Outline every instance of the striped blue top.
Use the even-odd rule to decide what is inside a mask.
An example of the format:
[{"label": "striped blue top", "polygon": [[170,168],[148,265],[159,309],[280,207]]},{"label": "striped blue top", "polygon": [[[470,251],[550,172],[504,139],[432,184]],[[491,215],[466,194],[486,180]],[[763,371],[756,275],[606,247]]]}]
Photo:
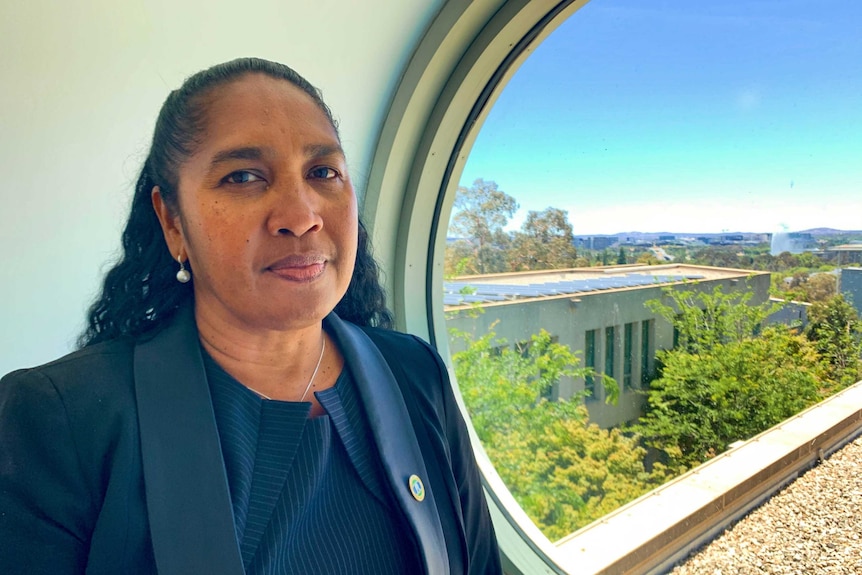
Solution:
[{"label": "striped blue top", "polygon": [[206,352],[204,358],[231,496],[236,532],[247,575],[294,574],[359,574],[378,575],[422,572],[410,526],[401,513],[382,472],[382,462],[370,438],[371,433],[348,370],[343,370],[334,387],[315,394],[327,414],[310,419],[310,403],[264,400],[226,373]]}]

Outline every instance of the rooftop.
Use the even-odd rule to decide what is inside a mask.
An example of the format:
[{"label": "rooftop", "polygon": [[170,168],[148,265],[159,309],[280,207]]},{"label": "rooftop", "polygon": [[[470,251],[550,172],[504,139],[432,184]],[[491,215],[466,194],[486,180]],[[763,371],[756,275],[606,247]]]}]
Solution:
[{"label": "rooftop", "polygon": [[753,274],[767,273],[747,270],[678,264],[652,266],[628,265],[623,266],[580,268],[466,276],[459,277],[452,281],[444,282],[444,306],[455,306],[479,303],[508,302],[541,297],[580,294],[605,290],[642,288],[688,281],[743,278]]},{"label": "rooftop", "polygon": [[827,249],[826,251],[839,251],[858,252],[862,252],[862,243],[851,243],[849,244],[845,244],[832,247]]}]

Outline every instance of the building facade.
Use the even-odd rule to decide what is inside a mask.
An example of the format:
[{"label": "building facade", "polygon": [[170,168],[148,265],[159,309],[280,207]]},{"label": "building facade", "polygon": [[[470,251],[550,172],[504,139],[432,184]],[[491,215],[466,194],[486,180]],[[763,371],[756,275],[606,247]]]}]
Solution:
[{"label": "building facade", "polygon": [[842,268],[839,283],[839,290],[850,304],[855,308],[860,317],[862,317],[862,267]]}]

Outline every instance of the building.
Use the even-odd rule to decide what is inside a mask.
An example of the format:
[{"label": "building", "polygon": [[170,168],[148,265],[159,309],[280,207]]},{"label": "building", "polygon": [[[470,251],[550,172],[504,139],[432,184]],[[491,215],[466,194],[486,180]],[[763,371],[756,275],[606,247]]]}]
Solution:
[{"label": "building", "polygon": [[839,292],[843,294],[845,298],[856,310],[860,317],[862,317],[862,267],[842,268],[839,283]]},{"label": "building", "polygon": [[769,316],[766,321],[767,324],[783,324],[787,326],[798,333],[802,332],[808,324],[808,311],[812,303],[789,300],[785,300],[771,297],[768,300],[779,308]]},{"label": "building", "polygon": [[[627,266],[539,271],[464,277],[445,284],[444,304],[448,327],[482,336],[490,329],[512,346],[525,341],[543,329],[576,352],[584,365],[613,377],[621,387],[617,405],[606,404],[603,388],[592,381],[582,379],[562,381],[554,392],[554,397],[566,399],[586,389],[592,392],[586,403],[592,421],[603,427],[610,427],[635,420],[640,416],[644,398],[641,390],[655,376],[655,350],[673,348],[675,337],[672,325],[646,307],[646,301],[662,298],[664,288],[709,291],[720,285],[726,293],[751,289],[754,293],[750,303],[757,304],[767,301],[770,282],[770,273],[680,264],[651,266]],[[452,353],[463,349],[463,342],[455,340],[450,343]],[[475,313],[477,305],[484,313]]]},{"label": "building", "polygon": [[576,248],[589,250],[600,251],[607,249],[619,243],[619,238],[616,236],[575,236],[575,244]]},{"label": "building", "polygon": [[827,251],[837,254],[837,265],[840,266],[848,264],[862,264],[862,243],[850,243],[829,248]]}]

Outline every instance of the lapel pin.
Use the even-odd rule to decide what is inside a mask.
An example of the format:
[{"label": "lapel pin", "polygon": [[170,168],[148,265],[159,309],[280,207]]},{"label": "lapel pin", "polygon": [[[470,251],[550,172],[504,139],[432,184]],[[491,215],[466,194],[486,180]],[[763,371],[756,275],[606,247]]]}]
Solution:
[{"label": "lapel pin", "polygon": [[412,495],[416,500],[420,502],[424,500],[425,496],[425,491],[424,486],[421,480],[418,476],[414,474],[409,477],[408,482],[409,488]]}]

